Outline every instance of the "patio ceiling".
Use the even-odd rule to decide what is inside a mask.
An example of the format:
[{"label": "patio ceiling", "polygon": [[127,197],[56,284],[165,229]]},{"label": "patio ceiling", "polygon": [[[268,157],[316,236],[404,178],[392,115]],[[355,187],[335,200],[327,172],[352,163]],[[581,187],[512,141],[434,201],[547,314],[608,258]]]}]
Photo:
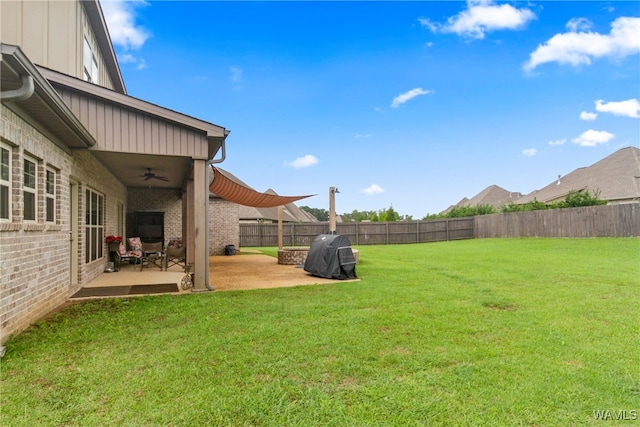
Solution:
[{"label": "patio ceiling", "polygon": [[[182,188],[186,180],[191,176],[192,166],[190,158],[149,154],[138,154],[100,151],[91,151],[92,155],[96,158],[127,187],[134,188],[138,187],[151,188],[173,188],[177,189]],[[155,175],[167,178],[166,181],[158,179],[145,179],[144,174],[147,173],[149,168]]]}]

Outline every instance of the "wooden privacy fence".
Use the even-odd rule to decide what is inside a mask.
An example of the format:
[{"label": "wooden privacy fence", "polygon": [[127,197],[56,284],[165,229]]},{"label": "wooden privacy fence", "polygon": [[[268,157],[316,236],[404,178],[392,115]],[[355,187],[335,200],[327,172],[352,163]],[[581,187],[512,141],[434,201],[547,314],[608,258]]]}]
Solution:
[{"label": "wooden privacy fence", "polygon": [[[456,218],[422,221],[377,222],[365,223],[336,223],[336,234],[346,235],[354,245],[416,243],[478,238],[517,237],[640,237],[640,203],[586,207],[496,214],[462,218]],[[240,247],[278,246],[278,225],[270,223],[240,223]],[[296,223],[283,225],[283,245],[291,247],[308,247],[316,236],[328,232],[328,223]]]},{"label": "wooden privacy fence", "polygon": [[523,237],[633,237],[640,236],[640,203],[630,203],[628,204],[619,204],[561,209],[506,213],[476,216],[474,225],[476,238]]},{"label": "wooden privacy fence", "polygon": [[[470,239],[474,237],[473,217],[424,221],[376,222],[365,223],[361,222],[343,223],[336,223],[336,233],[348,237],[353,245],[383,244],[418,243],[464,239]],[[278,246],[278,225],[271,223],[246,223],[240,225],[240,247]],[[317,235],[329,232],[329,223],[323,222],[321,223],[296,223],[283,225],[283,246],[309,246]]]}]

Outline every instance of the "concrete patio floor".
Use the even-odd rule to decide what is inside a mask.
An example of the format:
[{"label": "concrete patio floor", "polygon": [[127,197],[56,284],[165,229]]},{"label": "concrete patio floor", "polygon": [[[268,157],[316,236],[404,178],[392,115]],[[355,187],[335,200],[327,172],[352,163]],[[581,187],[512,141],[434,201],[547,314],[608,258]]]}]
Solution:
[{"label": "concrete patio floor", "polygon": [[[298,286],[303,285],[335,283],[346,281],[328,279],[317,277],[305,272],[303,268],[291,265],[281,265],[277,263],[277,259],[263,254],[245,254],[230,256],[210,256],[210,283],[216,291],[243,290]],[[139,266],[124,263],[118,272],[102,273],[83,288],[92,288],[139,285],[151,285],[176,283],[178,291],[173,294],[181,294],[192,293],[191,289],[181,290],[181,281],[184,276],[184,272],[180,266],[172,266],[166,272],[154,267],[146,268],[140,271]]]}]

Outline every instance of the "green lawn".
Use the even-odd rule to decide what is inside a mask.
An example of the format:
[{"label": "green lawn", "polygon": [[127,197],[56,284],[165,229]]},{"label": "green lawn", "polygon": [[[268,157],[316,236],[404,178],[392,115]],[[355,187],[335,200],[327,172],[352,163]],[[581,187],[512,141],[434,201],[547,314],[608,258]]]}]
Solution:
[{"label": "green lawn", "polygon": [[8,342],[1,364],[1,426],[209,425],[250,426],[396,426],[472,425],[537,426],[600,425],[593,411],[609,411],[605,425],[618,425],[614,418],[640,418],[640,239],[484,239],[424,244],[360,247],[359,282],[277,289],[104,300],[72,306]]}]

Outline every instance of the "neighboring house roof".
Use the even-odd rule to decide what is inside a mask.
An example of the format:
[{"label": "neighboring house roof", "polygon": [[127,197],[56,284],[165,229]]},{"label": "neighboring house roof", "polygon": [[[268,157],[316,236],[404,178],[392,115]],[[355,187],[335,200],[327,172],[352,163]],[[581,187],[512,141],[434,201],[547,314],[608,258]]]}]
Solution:
[{"label": "neighboring house roof", "polygon": [[640,200],[640,149],[633,147],[627,147],[619,150],[590,166],[579,168],[544,187],[529,194],[519,199],[516,203],[520,204],[535,200],[546,203],[564,200],[571,191],[579,191],[587,189],[592,192],[596,192],[599,198],[612,202],[635,201]]},{"label": "neighboring house roof", "polygon": [[491,185],[466,202],[465,204],[470,206],[483,205],[491,205],[495,207],[499,207],[508,203],[516,200],[522,196],[520,192],[511,192],[497,185]]},{"label": "neighboring house roof", "polygon": [[301,209],[293,203],[285,206],[285,208],[300,222],[319,222],[319,220],[311,213]]},{"label": "neighboring house roof", "polygon": [[465,197],[461,201],[445,210],[446,213],[456,207],[466,206],[489,205],[498,208],[511,202],[517,201],[522,195],[518,192],[511,192],[497,185],[492,185],[481,191],[481,192],[469,199]]}]

